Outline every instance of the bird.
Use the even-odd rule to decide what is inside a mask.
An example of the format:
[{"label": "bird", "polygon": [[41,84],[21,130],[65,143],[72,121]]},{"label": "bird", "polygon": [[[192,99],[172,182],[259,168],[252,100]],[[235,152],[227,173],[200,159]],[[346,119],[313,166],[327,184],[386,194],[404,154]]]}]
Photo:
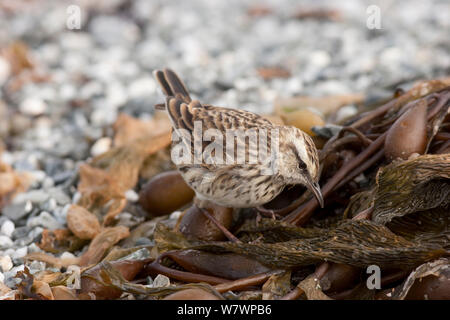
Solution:
[{"label": "bird", "polygon": [[[285,187],[299,184],[308,188],[316,198],[322,208],[324,203],[319,183],[320,173],[318,152],[312,139],[308,134],[293,126],[278,125],[259,115],[248,111],[205,104],[191,98],[186,86],[173,70],[167,68],[160,70],[155,70],[153,74],[165,96],[165,103],[156,104],[154,108],[166,111],[172,125],[172,136],[176,135],[178,139],[172,139],[172,161],[175,149],[184,150],[187,161],[177,161],[176,166],[186,183],[193,189],[201,207],[202,201],[209,201],[225,207],[236,208],[249,208],[258,207],[269,202],[282,192]],[[265,135],[267,146],[250,144],[250,135],[242,137],[235,132],[257,132],[258,139]],[[208,130],[227,138],[226,144],[220,144],[215,140],[203,138]],[[250,163],[249,159],[264,150],[271,155],[264,160]],[[239,143],[244,148],[245,162],[236,162]],[[208,156],[204,156],[207,149],[214,149]],[[228,144],[228,133],[234,140]],[[197,156],[199,161],[192,161]],[[232,150],[227,148],[233,144]],[[231,159],[235,161],[225,161]]]}]

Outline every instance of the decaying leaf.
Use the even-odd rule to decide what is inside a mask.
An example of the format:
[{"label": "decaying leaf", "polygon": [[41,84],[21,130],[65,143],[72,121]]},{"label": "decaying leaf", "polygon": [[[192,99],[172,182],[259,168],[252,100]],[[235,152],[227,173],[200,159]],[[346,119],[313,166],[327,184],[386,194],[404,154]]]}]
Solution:
[{"label": "decaying leaf", "polygon": [[393,218],[403,216],[414,212],[427,210],[439,207],[443,207],[450,203],[450,154],[440,154],[438,155],[424,155],[410,160],[399,162],[395,162],[379,170],[376,181],[377,187],[374,200],[374,210],[372,216],[373,221],[384,224]]},{"label": "decaying leaf", "polygon": [[109,249],[115,244],[119,241],[129,236],[129,231],[127,227],[121,226],[113,227],[106,228],[93,239],[89,246],[88,250],[81,256],[80,265],[82,266],[86,266],[98,263],[104,256]]},{"label": "decaying leaf", "polygon": [[32,289],[35,293],[38,296],[43,300],[54,300],[54,297],[51,289],[48,283],[41,281],[35,280],[33,283]]},{"label": "decaying leaf", "polygon": [[171,127],[170,120],[164,112],[155,112],[155,117],[149,120],[142,120],[135,118],[123,113],[119,114],[117,119],[113,126],[115,132],[114,143],[116,147],[127,145],[135,140],[144,137],[142,136],[154,137],[171,131]]},{"label": "decaying leaf", "polygon": [[167,146],[170,142],[170,133],[155,137],[147,137],[138,139],[127,145],[116,147],[92,160],[91,164],[83,164],[80,168],[80,181],[78,189],[82,195],[79,204],[95,214],[97,211],[102,210],[104,205],[111,201],[109,205],[109,209],[102,224],[107,225],[113,221],[114,217],[119,214],[126,204],[124,193],[135,186],[137,182],[140,169],[145,159],[150,155]]},{"label": "decaying leaf", "polygon": [[0,282],[0,301],[2,296],[3,296],[13,290],[7,286],[2,282]]},{"label": "decaying leaf", "polygon": [[[450,264],[448,259],[442,258],[437,260],[423,264],[413,271],[400,287],[395,289],[394,293],[392,294],[392,298],[401,300],[406,299],[450,299]],[[431,283],[426,283],[427,278],[431,280]]]},{"label": "decaying leaf", "polygon": [[[174,286],[172,285],[164,287],[154,287],[137,284],[127,281],[117,269],[109,262],[103,262],[98,265],[99,271],[94,275],[88,277],[102,287],[108,287],[116,290],[119,292],[126,292],[136,294],[140,294],[160,298],[185,289],[202,289],[215,295],[220,298],[223,297],[214,288],[207,284],[197,283]],[[85,278],[89,276],[84,273]]]},{"label": "decaying leaf", "polygon": [[322,292],[322,290],[320,286],[320,281],[316,278],[314,274],[312,274],[298,284],[298,287],[302,289],[309,300],[332,300],[332,299]]},{"label": "decaying leaf", "polygon": [[58,258],[48,254],[41,252],[33,252],[24,257],[25,260],[37,261],[41,261],[53,266],[58,267],[56,268],[66,267],[70,265],[75,265],[79,264],[79,259],[78,257],[72,258]]},{"label": "decaying leaf", "polygon": [[262,288],[262,300],[275,300],[280,298],[287,294],[290,291],[291,273],[290,271],[286,271],[279,274],[275,274],[271,276],[265,283]]},{"label": "decaying leaf", "polygon": [[12,167],[0,161],[0,208],[13,199],[13,198],[17,193],[25,191],[29,186],[33,180],[31,176],[27,173],[21,173],[14,171]]},{"label": "decaying leaf", "polygon": [[54,298],[54,300],[78,300],[77,296],[73,289],[70,289],[64,286],[56,286],[51,288],[52,294]]},{"label": "decaying leaf", "polygon": [[[405,268],[418,265],[422,262],[430,260],[446,253],[442,246],[438,244],[407,240],[394,234],[386,227],[367,220],[343,220],[333,228],[326,229],[314,228],[299,228],[291,227],[290,237],[295,239],[283,242],[267,243],[195,242],[190,243],[179,234],[171,232],[162,228],[157,228],[159,238],[155,237],[157,245],[169,242],[171,247],[177,249],[186,248],[222,252],[232,252],[253,258],[268,266],[282,269],[314,264],[324,260],[338,263],[342,263],[360,267],[364,267],[373,264],[383,267],[392,267]],[[266,234],[271,232],[266,230]]]},{"label": "decaying leaf", "polygon": [[1,50],[0,54],[7,59],[10,64],[12,73],[16,76],[26,69],[30,70],[34,68],[35,63],[32,61],[32,57],[30,56],[28,46],[24,43],[20,41],[17,41],[12,43],[7,47]]},{"label": "decaying leaf", "polygon": [[288,70],[281,67],[276,66],[273,66],[269,67],[261,67],[257,69],[257,71],[260,77],[261,77],[265,80],[270,80],[276,78],[288,78],[292,75],[291,74]]},{"label": "decaying leaf", "polygon": [[41,296],[34,292],[33,285],[34,281],[34,277],[26,266],[23,271],[19,271],[16,275],[16,278],[20,279],[20,283],[17,286],[18,290],[26,297],[40,300]]},{"label": "decaying leaf", "polygon": [[362,102],[365,96],[361,94],[354,94],[352,95],[345,95],[331,96],[320,98],[305,96],[300,96],[291,98],[283,99],[279,99],[275,101],[275,113],[278,115],[286,115],[290,112],[304,108],[311,107],[316,108],[325,114],[338,110],[342,106],[350,104],[354,104]]},{"label": "decaying leaf", "polygon": [[144,162],[141,168],[140,173],[140,177],[145,180],[149,180],[154,176],[162,172],[170,171],[171,170],[175,170],[176,168],[174,164],[171,159],[170,150],[171,148],[167,147],[160,150],[154,154],[147,157]]},{"label": "decaying leaf", "polygon": [[122,290],[120,288],[116,288],[96,280],[103,279],[103,269],[104,263],[110,263],[111,267],[118,272],[125,281],[129,280],[133,280],[136,275],[141,271],[148,260],[125,260],[121,261],[103,262],[93,267],[83,271],[81,275],[81,288],[80,293],[84,296],[90,294],[94,294],[97,299],[113,299],[117,298],[122,294]]},{"label": "decaying leaf", "polygon": [[186,289],[171,294],[165,297],[163,300],[221,300],[219,297],[209,292],[202,289]]},{"label": "decaying leaf", "polygon": [[72,205],[69,209],[67,213],[67,223],[68,227],[78,238],[83,239],[93,239],[101,231],[101,227],[98,220],[95,215],[94,215],[84,208],[77,205]]},{"label": "decaying leaf", "polygon": [[73,252],[81,248],[86,244],[86,240],[83,240],[73,235],[69,229],[59,229],[51,230],[45,229],[42,233],[42,237],[40,243],[37,244],[42,250],[53,253],[61,253],[65,251]]}]

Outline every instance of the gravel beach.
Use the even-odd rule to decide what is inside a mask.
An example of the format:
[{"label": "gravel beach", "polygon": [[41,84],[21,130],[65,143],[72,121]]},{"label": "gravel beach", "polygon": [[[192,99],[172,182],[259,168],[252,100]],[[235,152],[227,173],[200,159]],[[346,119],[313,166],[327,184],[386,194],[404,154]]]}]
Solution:
[{"label": "gravel beach", "polygon": [[[181,75],[195,98],[212,104],[244,109],[266,115],[273,111],[275,100],[298,95],[316,97],[335,95],[362,94],[367,100],[390,97],[397,87],[408,88],[416,80],[444,77],[450,75],[450,4],[447,0],[379,1],[292,1],[286,0],[248,1],[183,1],[165,0],[63,1],[59,0],[33,1],[1,0],[0,8],[0,152],[1,162],[11,167],[15,172],[27,174],[32,180],[31,186],[0,208],[0,279],[7,287],[14,288],[18,280],[15,275],[25,267],[24,257],[28,254],[43,251],[37,245],[45,229],[52,230],[67,228],[66,216],[71,205],[80,199],[78,187],[80,165],[112,148],[114,137],[113,125],[122,113],[144,120],[152,119],[155,104],[162,102],[162,96],[152,75],[152,70],[169,67]],[[119,225],[136,226],[145,219],[133,205],[138,200],[137,190],[130,189],[127,193],[128,206],[118,217]],[[381,11],[381,29],[367,28],[367,7],[377,5]],[[81,28],[72,30],[67,28],[68,8],[72,4],[81,10]],[[26,261],[31,274],[47,269],[57,271],[61,269],[38,261]],[[356,114],[356,108],[351,103],[340,110],[342,117]],[[20,50],[26,50],[26,61],[10,60],[11,54],[21,55]],[[54,256],[74,257],[73,253],[65,252]],[[18,77],[18,70],[29,69]],[[143,238],[137,244],[145,244],[148,239]],[[74,254],[85,251],[87,246]]]}]

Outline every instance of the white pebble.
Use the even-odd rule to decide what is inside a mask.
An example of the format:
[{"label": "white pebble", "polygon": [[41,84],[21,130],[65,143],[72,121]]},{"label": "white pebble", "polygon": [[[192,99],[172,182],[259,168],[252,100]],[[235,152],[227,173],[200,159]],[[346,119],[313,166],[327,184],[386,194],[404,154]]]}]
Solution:
[{"label": "white pebble", "polygon": [[[41,250],[43,249],[39,248],[34,242],[32,243],[28,246],[28,253],[41,252],[43,251]],[[37,228],[39,228],[38,226]]]},{"label": "white pebble", "polygon": [[48,189],[53,187],[54,186],[54,182],[52,178],[50,177],[46,177],[42,182],[42,186],[44,189]]},{"label": "white pebble", "polygon": [[32,218],[27,221],[27,226],[30,227],[41,226],[48,229],[52,230],[57,229],[61,227],[61,224],[49,213],[45,211],[42,211],[40,215]]},{"label": "white pebble", "polygon": [[0,235],[0,248],[11,247],[13,244],[12,240],[7,236],[3,235]]},{"label": "white pebble", "polygon": [[82,196],[80,192],[76,191],[78,192],[75,192],[72,198],[72,203],[77,204],[79,200],[80,200]]},{"label": "white pebble", "polygon": [[181,216],[182,212],[180,211],[174,211],[174,212],[170,214],[169,219],[173,220],[177,219]]},{"label": "white pebble", "polygon": [[15,226],[13,222],[9,220],[6,220],[2,225],[0,231],[0,233],[9,237],[10,238],[11,238],[13,231],[14,233],[15,227]]},{"label": "white pebble", "polygon": [[314,65],[320,68],[324,68],[326,66],[331,62],[331,58],[329,54],[325,51],[319,50],[317,51],[313,51],[310,55],[309,60],[310,64]]},{"label": "white pebble", "polygon": [[170,286],[170,280],[167,276],[160,274],[158,274],[154,280],[153,283],[153,287],[156,288],[161,287],[165,287]]},{"label": "white pebble", "polygon": [[107,137],[103,137],[96,141],[92,147],[91,148],[91,155],[95,157],[96,156],[100,155],[106,152],[111,148],[112,142],[111,138]]},{"label": "white pebble", "polygon": [[344,120],[357,114],[358,110],[357,110],[356,106],[352,105],[347,105],[342,107],[337,111],[336,116],[336,122],[338,123]]},{"label": "white pebble", "polygon": [[139,195],[132,189],[125,191],[125,196],[128,201],[135,202],[139,199]]},{"label": "white pebble", "polygon": [[27,247],[26,246],[18,249],[17,248],[14,254],[12,256],[13,259],[18,259],[22,258],[27,255],[28,251]]},{"label": "white pebble", "polygon": [[20,111],[25,114],[32,116],[37,116],[42,114],[46,111],[47,107],[47,106],[44,101],[38,98],[31,98],[31,97],[24,100],[23,100],[19,107]]},{"label": "white pebble", "polygon": [[13,266],[13,264],[10,256],[8,255],[4,255],[6,256],[0,256],[0,268],[2,272],[6,272],[10,270]]},{"label": "white pebble", "polygon": [[76,257],[71,253],[66,251],[62,253],[60,257],[60,259],[73,259]]},{"label": "white pebble", "polygon": [[5,275],[4,277],[3,273],[0,272],[0,283],[3,283],[5,278]]},{"label": "white pebble", "polygon": [[9,77],[10,76],[11,68],[9,63],[6,59],[1,56],[0,57],[0,87],[4,84]]}]

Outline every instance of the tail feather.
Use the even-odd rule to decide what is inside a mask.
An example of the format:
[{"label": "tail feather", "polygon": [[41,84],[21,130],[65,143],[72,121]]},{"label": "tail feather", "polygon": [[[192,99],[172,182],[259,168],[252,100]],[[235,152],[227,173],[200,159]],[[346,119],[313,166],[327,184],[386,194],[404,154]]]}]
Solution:
[{"label": "tail feather", "polygon": [[171,70],[166,68],[166,69],[154,71],[154,75],[156,79],[160,85],[165,95],[169,97],[174,97],[178,98],[187,103],[191,102],[191,98],[186,87],[180,78],[176,74],[176,73]]}]

